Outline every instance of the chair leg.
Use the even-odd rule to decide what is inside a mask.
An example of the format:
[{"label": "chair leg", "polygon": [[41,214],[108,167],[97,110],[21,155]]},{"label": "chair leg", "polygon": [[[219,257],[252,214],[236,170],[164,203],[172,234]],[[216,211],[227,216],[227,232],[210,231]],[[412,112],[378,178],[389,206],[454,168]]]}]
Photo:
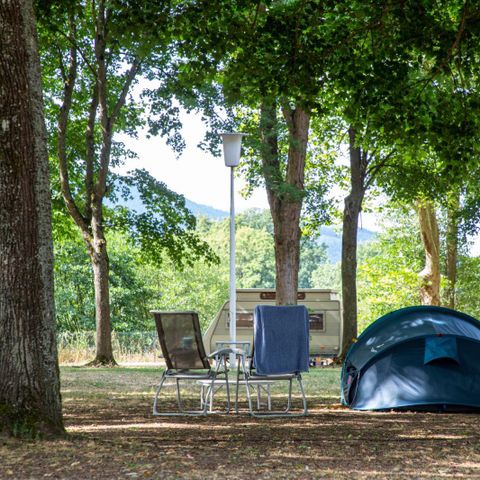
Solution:
[{"label": "chair leg", "polygon": [[[246,390],[248,406],[250,414],[254,417],[254,414],[252,406],[252,401],[251,397],[250,390],[249,376],[246,370],[245,361],[245,359],[242,355],[241,359],[242,365],[242,369],[244,374],[244,378]],[[238,401],[238,380],[237,382],[237,403]],[[238,410],[238,402],[237,404],[237,412]]]},{"label": "chair leg", "polygon": [[200,409],[203,410],[203,408],[205,400],[205,388],[203,384],[201,384],[200,389]]},{"label": "chair leg", "polygon": [[230,394],[230,388],[229,383],[228,372],[226,358],[224,355],[224,364],[225,374],[226,384],[227,402],[226,413],[229,414],[230,412],[231,407]]},{"label": "chair leg", "polygon": [[[250,414],[254,417],[258,418],[293,417],[302,417],[308,414],[307,404],[302,379],[300,374],[295,376],[298,382],[302,398],[303,411],[299,413],[290,413],[292,400],[292,390],[293,378],[289,379],[289,389],[287,403],[287,408],[282,411],[271,411],[271,403],[269,403],[269,411],[264,413],[256,412],[252,410],[251,401],[249,404],[250,410]],[[249,390],[249,383],[248,378],[246,378],[247,392],[247,397]]]},{"label": "chair leg", "polygon": [[177,377],[176,382],[176,390],[177,402],[179,410],[181,413],[185,413],[184,412],[181,399],[180,385],[180,381]]},{"label": "chair leg", "polygon": [[297,380],[299,383],[300,390],[302,395],[302,400],[304,409],[303,412],[303,416],[307,416],[308,412],[307,403],[303,385],[303,381],[301,375],[299,374],[297,378]]},{"label": "chair leg", "polygon": [[180,379],[176,378],[176,393],[177,401],[179,412],[158,412],[158,401],[161,390],[167,377],[167,371],[164,371],[162,375],[160,383],[158,387],[154,398],[153,413],[154,416],[163,416],[167,417],[178,416],[198,416],[205,415],[208,405],[208,401],[205,401],[201,410],[197,411],[190,411],[184,410],[181,397],[180,388]]},{"label": "chair leg", "polygon": [[212,413],[213,411],[213,406],[214,388],[214,380],[212,380],[212,383],[210,389],[210,396],[209,394],[210,399],[209,412]]},{"label": "chair leg", "polygon": [[239,392],[240,371],[241,364],[241,360],[240,356],[238,356],[237,367],[237,374],[235,390],[235,413],[238,414],[239,410],[238,406]]},{"label": "chair leg", "polygon": [[158,397],[161,389],[166,378],[166,372],[165,370],[162,374],[161,380],[159,385],[156,391],[153,408],[153,415],[159,415],[158,410],[157,412]]},{"label": "chair leg", "polygon": [[[231,405],[230,392],[230,388],[228,376],[228,370],[225,356],[223,357],[224,367],[225,382],[227,398],[227,404],[225,412],[218,412],[213,410],[213,405],[215,390],[215,382],[218,376],[221,364],[221,360],[217,362],[215,370],[212,377],[210,385],[206,388],[206,392],[205,397],[206,401],[204,407],[205,414],[210,413],[230,413]],[[217,388],[217,390],[221,388],[221,386]]]},{"label": "chair leg", "polygon": [[292,379],[290,379],[289,382],[289,387],[287,404],[286,413],[290,411],[291,407],[292,388]]}]

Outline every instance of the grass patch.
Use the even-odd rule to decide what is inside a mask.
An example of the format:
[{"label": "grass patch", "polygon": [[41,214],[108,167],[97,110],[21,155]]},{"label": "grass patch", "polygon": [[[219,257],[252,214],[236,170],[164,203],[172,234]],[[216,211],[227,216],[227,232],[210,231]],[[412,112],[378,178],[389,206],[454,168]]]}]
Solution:
[{"label": "grass patch", "polygon": [[[198,479],[211,478],[247,479],[252,477],[271,479],[323,478],[342,479],[373,478],[389,479],[428,478],[480,478],[480,438],[477,415],[413,413],[385,413],[355,412],[339,406],[339,368],[314,369],[304,377],[309,404],[308,418],[256,420],[246,414],[214,415],[194,418],[178,417],[152,417],[151,412],[153,395],[161,373],[161,368],[65,368],[61,368],[65,423],[69,434],[67,438],[54,441],[23,441],[5,438],[0,445],[0,478],[73,478],[104,479],[119,478]],[[174,404],[172,396],[163,400]]]}]

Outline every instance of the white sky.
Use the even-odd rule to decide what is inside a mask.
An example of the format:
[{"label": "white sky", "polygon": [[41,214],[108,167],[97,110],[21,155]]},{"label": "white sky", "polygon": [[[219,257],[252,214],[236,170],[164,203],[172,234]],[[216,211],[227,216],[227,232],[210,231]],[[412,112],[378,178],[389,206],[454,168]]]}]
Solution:
[{"label": "white sky", "polygon": [[[181,117],[183,128],[182,132],[186,143],[186,148],[181,157],[177,159],[171,148],[166,144],[165,140],[159,137],[147,138],[145,133],[140,133],[137,141],[127,136],[119,136],[119,140],[123,141],[129,148],[138,154],[138,160],[129,160],[120,171],[127,171],[134,168],[145,168],[158,180],[162,181],[172,190],[183,195],[191,201],[213,207],[225,211],[229,211],[230,191],[230,170],[224,165],[223,157],[215,157],[197,147],[205,133],[206,127],[202,122],[200,115],[182,112]],[[243,198],[240,193],[245,184],[241,178],[235,177],[235,210],[240,212],[250,208],[269,209],[266,191],[262,188],[256,189],[250,198]],[[363,213],[361,220],[361,227],[376,231],[380,230],[374,215]]]},{"label": "white sky", "polygon": [[[125,136],[119,137],[130,149],[138,153],[139,159],[129,161],[121,171],[136,168],[145,168],[158,180],[162,181],[172,190],[183,195],[191,201],[213,207],[225,211],[229,211],[230,193],[230,169],[224,165],[223,157],[215,157],[197,147],[204,135],[206,128],[199,115],[184,113],[180,116],[183,126],[183,135],[187,145],[181,157],[177,160],[171,148],[167,146],[165,140],[159,137],[146,138],[145,134],[140,134],[138,141]],[[239,192],[245,184],[241,179],[235,178],[235,206],[237,211],[242,211],[249,208],[257,208],[268,209],[268,204],[265,189],[259,189],[248,199],[242,198]]]},{"label": "white sky", "polygon": [[[230,170],[224,165],[223,157],[215,157],[197,147],[205,133],[206,127],[202,122],[200,115],[182,112],[181,117],[186,148],[181,157],[177,159],[171,148],[166,144],[165,140],[159,137],[147,138],[145,133],[140,133],[137,141],[127,136],[118,136],[122,141],[140,157],[136,160],[129,160],[121,170],[126,171],[135,168],[145,168],[158,180],[164,182],[172,190],[183,195],[191,201],[229,212],[230,190]],[[240,192],[245,183],[239,178],[235,178],[235,210],[240,212],[250,208],[269,209],[265,189],[257,189],[250,198],[246,199],[241,196]],[[360,227],[374,231],[380,231],[381,227],[375,214],[362,212],[360,220]],[[473,255],[480,255],[480,237],[476,237],[470,250]]]}]

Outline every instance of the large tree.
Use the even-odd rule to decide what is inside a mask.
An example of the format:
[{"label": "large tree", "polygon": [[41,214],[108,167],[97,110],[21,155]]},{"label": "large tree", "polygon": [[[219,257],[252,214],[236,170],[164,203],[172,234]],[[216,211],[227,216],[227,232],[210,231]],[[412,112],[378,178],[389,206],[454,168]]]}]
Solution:
[{"label": "large tree", "polygon": [[[463,133],[460,141],[452,141],[458,135],[457,126],[472,123],[464,120],[466,102],[459,98],[467,95],[454,88],[455,76],[452,66],[458,64],[460,41],[465,31],[467,8],[462,2],[447,2],[448,6],[431,5],[419,7],[418,2],[407,2],[378,9],[377,2],[342,4],[337,21],[350,17],[354,19],[347,27],[355,37],[355,45],[344,44],[339,53],[346,60],[334,66],[338,73],[335,77],[340,98],[335,102],[343,111],[342,117],[348,126],[350,161],[350,191],[345,200],[343,228],[342,281],[344,316],[344,332],[343,349],[344,355],[357,335],[356,251],[358,220],[367,188],[380,178],[382,185],[396,183],[389,191],[397,197],[414,201],[418,196],[429,197],[433,192],[446,191],[446,185],[454,179],[458,179],[458,174],[445,174],[457,161],[454,151],[462,143],[472,144]],[[438,236],[430,210],[423,201],[418,209],[422,227],[422,237],[426,248],[427,268],[423,271],[425,300],[429,302],[427,291],[433,285],[431,302],[440,302],[434,291],[439,289],[440,273],[439,269]],[[441,158],[436,167],[431,166],[437,156]],[[446,182],[437,180],[436,175],[450,179]],[[449,14],[445,15],[444,7],[448,7]],[[369,23],[371,28],[362,28]],[[450,88],[443,88],[446,82]],[[466,131],[473,133],[469,126]],[[349,67],[355,65],[354,71]]]},{"label": "large tree", "polygon": [[[143,114],[147,105],[131,93],[142,76],[160,79],[168,74],[168,66],[171,58],[170,1],[151,3],[114,0],[93,0],[76,2],[47,3],[42,11],[42,57],[44,64],[50,139],[58,173],[55,184],[61,192],[68,213],[81,232],[93,268],[96,326],[96,356],[92,364],[115,364],[111,340],[109,277],[109,263],[106,233],[109,227],[129,232],[132,240],[149,250],[152,260],[161,261],[161,250],[165,250],[176,263],[181,265],[203,256],[214,258],[207,246],[195,233],[195,219],[185,207],[185,200],[151,177],[144,171],[137,171],[124,178],[111,171],[126,159],[135,155],[114,137],[119,131],[136,137],[138,127],[145,126],[147,120]],[[178,133],[179,125],[171,97],[151,106],[152,133],[173,131],[169,141],[179,149],[183,145]],[[128,202],[136,192],[148,208],[135,212],[126,208],[125,202],[116,209],[111,209],[120,196]],[[107,198],[110,208],[106,209]]]},{"label": "large tree", "polygon": [[55,332],[55,318],[53,294],[53,256],[47,146],[44,120],[40,69],[33,8],[30,0],[5,0],[0,6],[0,145],[0,303],[0,429],[16,435],[61,434],[63,429]]},{"label": "large tree", "polygon": [[[310,163],[308,149],[312,118],[323,115],[324,103],[320,97],[326,80],[326,65],[336,43],[342,40],[341,35],[336,38],[330,36],[326,18],[328,9],[333,8],[331,2],[318,0],[301,1],[231,2],[217,1],[184,2],[185,6],[181,11],[186,25],[183,41],[179,45],[179,78],[186,78],[187,89],[193,90],[193,95],[185,96],[185,89],[179,88],[179,93],[190,102],[206,83],[221,85],[220,104],[234,109],[236,121],[227,125],[247,130],[251,135],[245,141],[248,153],[242,171],[253,185],[264,185],[266,189],[274,228],[277,304],[295,304],[297,300],[300,240],[302,233],[300,221],[311,183],[305,174]],[[326,189],[317,184],[312,189],[311,198],[321,196]]]}]

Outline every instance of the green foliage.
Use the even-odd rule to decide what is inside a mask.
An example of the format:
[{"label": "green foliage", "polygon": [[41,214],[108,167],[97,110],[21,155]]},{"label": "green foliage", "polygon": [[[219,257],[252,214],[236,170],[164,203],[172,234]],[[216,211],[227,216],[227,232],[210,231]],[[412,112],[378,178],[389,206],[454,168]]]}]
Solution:
[{"label": "green foliage", "polygon": [[74,331],[95,328],[95,307],[91,264],[81,240],[77,235],[76,240],[65,239],[56,241],[54,246],[55,262],[54,268],[55,282],[55,298],[57,321],[57,328],[61,331]]},{"label": "green foliage", "polygon": [[328,263],[320,264],[312,273],[311,281],[314,288],[327,289],[331,289],[341,293],[341,275],[340,262],[334,263],[336,264]]},{"label": "green foliage", "polygon": [[[144,268],[140,251],[132,247],[127,238],[119,233],[110,235],[108,239],[111,244],[111,248],[109,256],[110,266],[110,299],[112,323],[114,329],[119,331],[146,330],[150,329],[148,299],[153,296],[154,288],[143,280],[141,273]],[[76,241],[66,240],[55,244],[55,296],[58,327],[60,331],[78,331],[95,329],[95,309],[91,265],[81,241],[78,237]]]},{"label": "green foliage", "polygon": [[125,233],[132,244],[140,249],[145,260],[155,263],[161,264],[165,255],[178,267],[182,268],[186,265],[192,266],[196,262],[203,258],[210,263],[218,263],[218,257],[213,253],[208,244],[199,237],[195,231],[196,219],[186,206],[184,197],[172,191],[162,182],[157,181],[146,170],[135,170],[127,176],[118,177],[119,184],[117,188],[124,201],[132,199],[132,192],[138,192],[141,203],[141,211],[122,206],[118,206],[108,211],[110,218],[110,226]]},{"label": "green foliage", "polygon": [[[314,283],[313,274],[319,267],[324,265],[327,261],[327,254],[325,244],[320,244],[314,239],[307,237],[303,237],[301,240],[301,245],[300,250],[301,254],[299,276],[299,288],[314,288]],[[331,285],[327,288],[334,288]]]},{"label": "green foliage", "polygon": [[378,240],[362,245],[359,250],[358,287],[359,332],[381,316],[393,310],[406,306],[416,305],[420,303],[419,291],[420,283],[419,272],[423,269],[424,256],[416,217],[409,208],[401,209],[391,208],[384,212],[385,224],[385,231],[378,235]]},{"label": "green foliage", "polygon": [[480,298],[479,294],[480,282],[480,257],[470,257],[463,255],[459,257],[458,270],[458,279],[456,287],[456,308],[475,317],[475,318],[480,319]]},{"label": "green foliage", "polygon": [[[179,266],[197,261],[201,258],[214,262],[216,258],[205,243],[195,235],[195,219],[185,206],[185,199],[151,177],[146,171],[138,170],[122,177],[112,171],[112,167],[119,167],[126,160],[137,156],[122,142],[116,141],[115,134],[121,132],[135,138],[139,129],[154,117],[163,125],[152,132],[168,136],[171,144],[180,152],[183,145],[179,132],[181,127],[171,91],[159,104],[148,100],[148,91],[141,98],[131,95],[141,76],[154,76],[158,81],[169,76],[169,64],[173,62],[171,2],[158,2],[150,4],[134,1],[111,0],[95,2],[59,2],[40,1],[38,5],[39,29],[45,98],[45,107],[52,163],[52,181],[57,235],[71,235],[69,222],[62,223],[61,216],[67,214],[60,193],[70,189],[72,202],[78,212],[75,219],[86,238],[92,234],[92,214],[98,208],[102,209],[107,221],[101,225],[129,233],[129,238],[151,262],[160,262],[164,252]],[[144,209],[139,213],[122,207],[114,208],[120,197],[128,198],[132,188],[140,194]],[[57,162],[62,163],[62,143],[65,147],[65,170],[62,176]],[[65,126],[61,127],[62,112],[67,112]],[[111,209],[102,206],[104,195]],[[69,100],[69,88],[71,88],[71,106]],[[148,102],[149,116],[145,115]]]},{"label": "green foliage", "polygon": [[[211,221],[204,217],[199,219],[196,232],[210,247],[219,259],[219,263],[197,262],[180,265],[163,253],[160,262],[150,262],[138,247],[134,246],[126,233],[110,233],[108,237],[109,246],[111,313],[113,329],[118,332],[151,331],[154,326],[149,311],[153,309],[170,310],[195,310],[199,312],[202,325],[205,329],[224,302],[228,300],[229,276],[229,220]],[[55,265],[57,320],[60,332],[77,332],[95,329],[91,266],[78,233],[75,239],[59,237],[55,249],[56,260]],[[237,216],[236,244],[237,248],[237,288],[257,288],[274,287],[275,269],[271,218],[268,212],[251,210]],[[301,255],[301,288],[309,287],[313,284],[310,279],[311,273],[326,257],[325,247],[309,240],[303,243]]]},{"label": "green foliage", "polygon": [[236,233],[237,269],[238,288],[262,288],[269,287],[273,288],[275,285],[275,262],[273,242],[272,236],[267,231],[257,229],[247,226],[241,226]]}]

